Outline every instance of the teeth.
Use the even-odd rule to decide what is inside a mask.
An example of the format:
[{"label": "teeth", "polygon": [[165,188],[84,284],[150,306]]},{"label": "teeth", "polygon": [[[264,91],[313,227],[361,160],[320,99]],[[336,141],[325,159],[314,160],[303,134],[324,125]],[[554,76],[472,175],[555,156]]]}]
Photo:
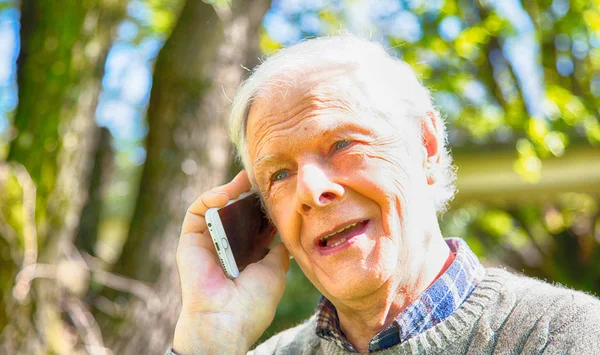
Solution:
[{"label": "teeth", "polygon": [[[330,237],[334,235],[352,227],[358,224],[358,222],[351,224],[340,229],[322,238],[321,237],[321,241],[325,241],[326,240]],[[345,237],[341,242],[345,241]],[[336,245],[340,243],[335,243]]]},{"label": "teeth", "polygon": [[340,245],[346,241],[346,238],[344,238],[330,245],[326,245],[329,247],[335,247],[339,245]]}]

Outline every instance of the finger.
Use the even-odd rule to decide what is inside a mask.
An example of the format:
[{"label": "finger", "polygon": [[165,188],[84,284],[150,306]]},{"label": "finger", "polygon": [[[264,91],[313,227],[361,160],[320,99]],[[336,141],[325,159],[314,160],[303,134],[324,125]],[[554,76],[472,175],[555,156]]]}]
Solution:
[{"label": "finger", "polygon": [[210,264],[218,264],[218,256],[211,238],[208,234],[206,222],[204,215],[209,208],[215,208],[224,206],[232,198],[237,198],[240,194],[249,190],[251,186],[246,172],[242,171],[229,183],[211,190],[204,193],[193,202],[188,209],[182,225],[182,229],[177,251],[177,262],[181,274],[183,273],[182,268],[183,264],[187,264],[197,256],[206,255],[206,250],[213,256]]},{"label": "finger", "polygon": [[216,193],[224,193],[228,195],[230,199],[234,199],[238,197],[244,192],[248,192],[251,188],[251,184],[249,180],[248,176],[245,170],[242,170],[228,183],[217,187],[211,190]]},{"label": "finger", "polygon": [[237,198],[240,194],[250,190],[251,186],[248,176],[245,170],[241,170],[233,180],[226,184],[214,188],[204,193],[193,202],[188,209],[187,213],[192,213],[201,216],[203,216],[209,208],[216,208],[224,206],[229,200]]},{"label": "finger", "polygon": [[283,243],[277,243],[269,252],[259,263],[265,266],[271,270],[276,273],[283,272],[284,276],[289,269],[290,263],[289,253]]},{"label": "finger", "polygon": [[209,232],[201,233],[196,233],[192,232],[190,233],[182,234],[182,235],[179,241],[178,250],[180,250],[191,247],[200,247],[208,250],[215,255],[217,255],[212,239],[208,233]]},{"label": "finger", "polygon": [[217,258],[218,256],[211,238],[207,233],[187,233],[182,235],[179,241],[177,252],[177,261],[180,262],[180,257],[182,253],[189,253],[190,250],[197,252],[201,249],[203,249],[209,252]]},{"label": "finger", "polygon": [[248,189],[250,185],[246,174],[243,170],[229,183],[204,193],[191,204],[187,211],[182,225],[181,236],[178,247],[177,256],[178,261],[182,250],[192,247],[200,247],[210,251],[213,255],[217,256],[212,240],[206,232],[207,228],[206,222],[204,215],[209,208],[215,208],[223,206],[230,200],[230,195],[228,191],[236,196]]},{"label": "finger", "polygon": [[286,274],[289,268],[290,263],[287,249],[281,242],[271,249],[265,258],[255,264],[250,264],[240,275],[234,282],[240,287],[245,290],[252,290],[257,299],[262,299],[265,304],[271,304],[274,309],[282,296],[285,289],[286,281]]},{"label": "finger", "polygon": [[186,213],[182,226],[181,235],[192,233],[198,233],[202,234],[206,232],[207,228],[207,224],[205,218],[201,216],[191,213]]},{"label": "finger", "polygon": [[241,170],[228,185],[224,185],[225,190],[218,190],[220,191],[224,191],[228,193],[232,198],[236,198],[242,193],[251,190],[251,184],[247,173],[245,170]]},{"label": "finger", "polygon": [[215,189],[208,191],[201,194],[188,208],[187,213],[194,214],[200,216],[204,216],[207,210],[211,208],[216,208],[224,206],[230,200],[230,196],[224,191],[216,191]]}]

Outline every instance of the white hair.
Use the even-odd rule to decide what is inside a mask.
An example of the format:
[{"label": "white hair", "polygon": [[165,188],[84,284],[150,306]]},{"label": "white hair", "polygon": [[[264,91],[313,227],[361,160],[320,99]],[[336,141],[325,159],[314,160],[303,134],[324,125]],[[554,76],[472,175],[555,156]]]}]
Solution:
[{"label": "white hair", "polygon": [[454,197],[455,191],[454,183],[455,175],[447,145],[447,139],[443,120],[435,109],[429,92],[420,82],[408,64],[389,55],[380,44],[360,39],[351,35],[345,34],[337,36],[310,39],[279,51],[254,69],[252,73],[239,87],[233,101],[229,123],[230,137],[245,168],[252,177],[252,169],[246,145],[246,126],[249,112],[253,101],[266,93],[292,86],[308,71],[327,66],[352,66],[360,85],[376,91],[370,98],[372,107],[389,120],[404,120],[407,125],[421,129],[421,122],[433,113],[436,127],[438,132],[440,158],[439,162],[428,162],[428,173],[433,181],[431,193],[438,213],[444,212],[449,201]]}]

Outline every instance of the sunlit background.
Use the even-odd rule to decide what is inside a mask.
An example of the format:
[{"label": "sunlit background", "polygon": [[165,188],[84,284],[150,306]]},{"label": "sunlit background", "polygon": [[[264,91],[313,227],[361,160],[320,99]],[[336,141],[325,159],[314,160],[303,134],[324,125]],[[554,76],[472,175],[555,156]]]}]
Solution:
[{"label": "sunlit background", "polygon": [[[256,59],[307,38],[347,31],[378,42],[411,65],[428,88],[448,125],[448,137],[458,169],[458,194],[449,211],[441,217],[444,235],[463,237],[488,266],[505,266],[516,271],[600,295],[600,121],[600,2],[577,0],[499,1],[426,0],[273,0],[258,28]],[[178,53],[174,35],[171,49],[162,46],[177,31],[186,0],[94,1],[94,12],[110,7],[113,25],[100,40],[91,36],[81,49],[66,47],[62,53],[73,53],[72,68],[52,60],[52,54],[63,49],[66,38],[43,34],[44,28],[35,21],[26,23],[34,53],[48,52],[48,68],[41,59],[34,63],[17,64],[21,42],[21,2],[0,0],[0,159],[9,162],[0,172],[0,196],[3,205],[0,234],[1,266],[12,265],[1,274],[0,344],[7,350],[31,349],[7,337],[25,337],[33,326],[22,320],[14,322],[20,309],[32,320],[32,304],[45,296],[30,290],[18,298],[16,276],[28,264],[26,218],[20,216],[27,195],[20,168],[27,170],[39,196],[35,204],[39,256],[53,236],[50,227],[56,205],[45,205],[44,198],[63,180],[60,169],[41,168],[39,175],[15,152],[53,152],[85,140],[85,135],[74,140],[66,133],[69,119],[62,111],[54,127],[41,125],[53,105],[69,105],[82,99],[75,90],[66,94],[72,101],[55,102],[53,93],[63,82],[50,83],[65,72],[72,73],[64,82],[84,73],[76,60],[95,57],[106,46],[105,58],[89,77],[101,80],[91,118],[97,126],[108,129],[105,160],[93,159],[91,170],[101,181],[89,181],[82,200],[80,209],[74,210],[70,239],[90,276],[83,281],[83,291],[68,294],[81,300],[81,313],[98,319],[92,333],[102,340],[91,347],[74,320],[46,333],[63,339],[40,345],[43,352],[102,351],[118,353],[127,348],[115,333],[133,319],[125,309],[131,306],[131,295],[162,298],[163,292],[179,293],[175,277],[159,278],[158,270],[143,263],[143,255],[134,258],[126,251],[147,248],[164,259],[173,255],[137,236],[136,216],[161,212],[139,212],[150,203],[162,206],[166,197],[179,207],[189,203],[189,197],[211,187],[196,182],[212,169],[210,161],[189,152],[174,165],[181,178],[146,180],[144,166],[171,153],[162,147],[153,157],[148,135],[152,128],[149,106],[159,112],[161,86],[151,96],[155,63],[162,50]],[[292,266],[285,295],[266,337],[311,315],[318,295],[296,266]],[[52,9],[55,18],[39,22],[46,26],[73,26],[68,5],[57,2],[37,8]],[[80,37],[86,38],[86,29],[102,25],[102,17],[91,20],[91,9],[78,9],[85,16]],[[228,1],[209,2],[227,27]],[[164,316],[163,321],[162,345],[168,345],[174,316]],[[148,180],[171,184],[175,192],[153,195],[161,186],[147,188]],[[165,213],[164,218],[174,225],[179,224],[185,210],[180,207],[181,215]],[[176,39],[191,49],[207,45],[203,40],[187,43],[182,35]],[[137,293],[118,283],[141,279]],[[27,83],[19,94],[18,70],[22,70]],[[48,129],[58,130],[57,139],[44,138]],[[37,278],[53,279],[54,271],[46,274],[38,269]],[[156,277],[138,275],[138,270],[151,269]],[[175,231],[166,227],[159,231],[170,239]],[[231,87],[222,84],[221,96],[231,95]],[[42,92],[32,89],[34,83],[45,81]],[[245,75],[247,61],[235,64]],[[216,109],[225,118],[226,104]],[[48,265],[61,262],[57,258],[45,260]],[[235,166],[221,171],[230,177]],[[173,271],[173,261],[161,267]],[[62,309],[62,318],[69,318],[69,310]],[[186,104],[203,106],[199,93],[197,102]],[[172,136],[185,126],[174,127]],[[189,25],[185,32],[201,27]]]}]

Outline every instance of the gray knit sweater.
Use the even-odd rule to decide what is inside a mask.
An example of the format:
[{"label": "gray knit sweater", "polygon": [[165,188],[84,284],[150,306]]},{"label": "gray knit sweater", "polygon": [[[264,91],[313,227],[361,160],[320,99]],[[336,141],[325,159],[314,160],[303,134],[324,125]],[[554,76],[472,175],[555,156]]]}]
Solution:
[{"label": "gray knit sweater", "polygon": [[[392,354],[572,354],[600,354],[600,300],[587,294],[548,284],[538,280],[514,275],[502,269],[487,269],[486,276],[460,307],[449,317],[423,333],[402,343],[376,353],[381,355]],[[252,353],[256,355],[269,354],[350,354],[332,342],[321,339],[315,335],[315,316],[296,327],[277,334],[256,348]]]}]

